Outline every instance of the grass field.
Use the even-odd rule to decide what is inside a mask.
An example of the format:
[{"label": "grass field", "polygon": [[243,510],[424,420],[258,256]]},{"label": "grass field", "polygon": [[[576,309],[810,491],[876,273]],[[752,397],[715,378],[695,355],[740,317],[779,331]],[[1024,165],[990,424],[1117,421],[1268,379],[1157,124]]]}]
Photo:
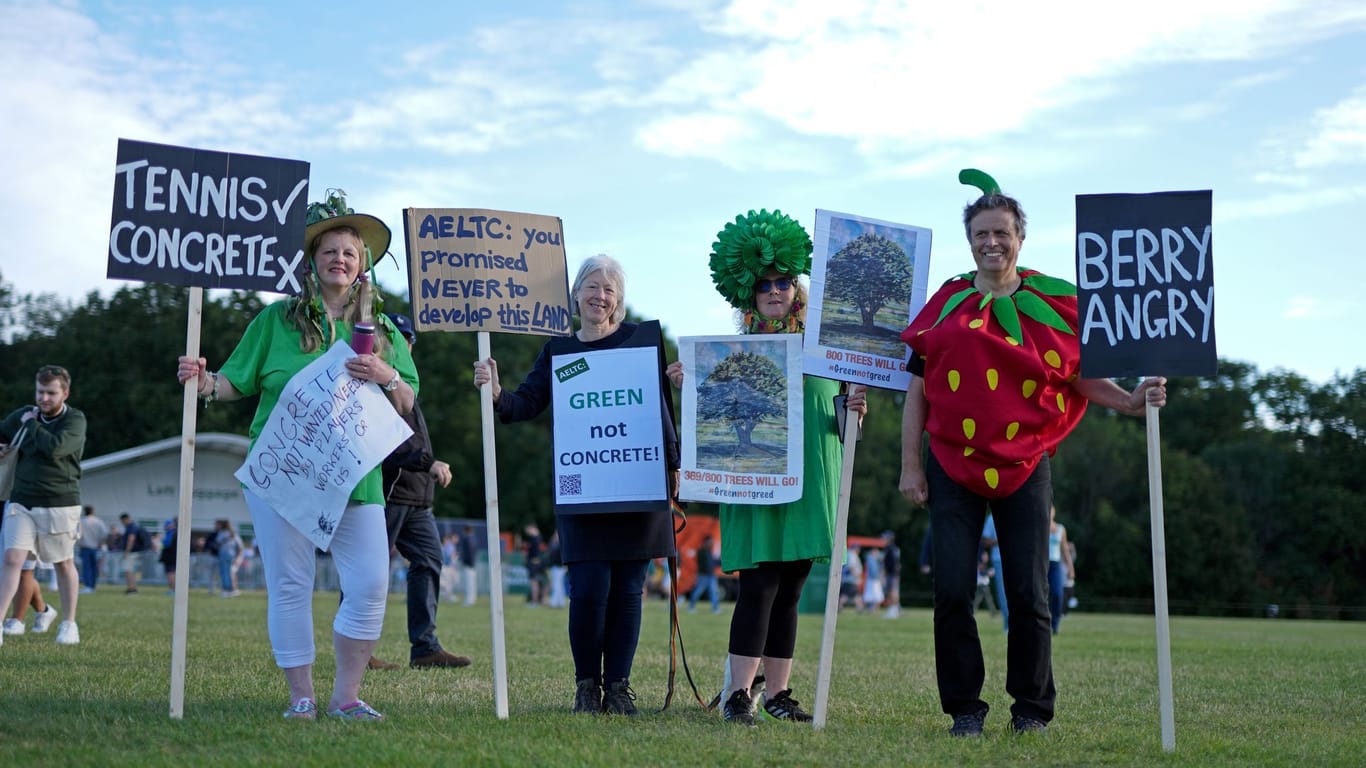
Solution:
[{"label": "grass field", "polygon": [[[362,696],[390,717],[386,723],[285,722],[286,688],[270,657],[265,631],[265,598],[256,592],[231,601],[196,593],[191,598],[184,719],[168,718],[172,598],[148,591],[132,598],[107,588],[80,601],[81,645],[59,648],[49,635],[8,637],[0,649],[0,763],[7,766],[370,765],[680,766],[1111,765],[1242,765],[1355,766],[1366,762],[1366,624],[1277,620],[1174,618],[1172,625],[1177,751],[1165,754],[1160,747],[1153,624],[1151,617],[1077,614],[1068,617],[1053,649],[1059,697],[1057,720],[1042,738],[1007,735],[1008,701],[1003,690],[1005,642],[996,619],[981,618],[989,674],[985,696],[993,708],[983,740],[950,740],[936,700],[929,612],[908,609],[898,621],[848,613],[840,616],[828,726],[823,730],[765,721],[754,731],[727,725],[695,703],[680,667],[674,705],[661,715],[668,666],[667,605],[649,602],[632,684],[647,715],[635,719],[571,716],[573,684],[563,610],[528,607],[518,598],[506,604],[511,716],[502,722],[493,715],[489,609],[441,605],[438,633],[449,648],[477,659],[467,670],[369,672]],[[721,615],[683,614],[683,631],[691,665],[704,697],[720,687],[730,605]],[[812,708],[822,617],[802,617],[793,696]],[[320,699],[328,696],[331,678],[330,622],[336,595],[320,592],[315,607],[320,653],[316,674]],[[379,655],[398,662],[406,659],[403,601],[391,599]]]}]

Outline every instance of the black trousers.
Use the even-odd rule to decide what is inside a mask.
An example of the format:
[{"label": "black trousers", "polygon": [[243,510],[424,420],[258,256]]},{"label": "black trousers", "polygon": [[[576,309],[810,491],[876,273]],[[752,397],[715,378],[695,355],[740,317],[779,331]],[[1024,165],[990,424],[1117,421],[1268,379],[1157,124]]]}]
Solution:
[{"label": "black trousers", "polygon": [[409,563],[407,574],[407,626],[411,646],[410,659],[416,659],[443,650],[436,634],[436,618],[442,563],[441,543],[432,508],[411,506],[402,504],[391,504],[386,507],[386,520],[389,542]]},{"label": "black trousers", "polygon": [[1014,698],[1011,713],[1048,722],[1053,718],[1056,694],[1051,662],[1051,633],[1047,575],[1048,561],[1049,511],[1052,499],[1049,459],[1045,457],[1022,487],[1006,498],[993,500],[978,495],[951,480],[931,453],[926,467],[933,543],[934,627],[937,680],[943,712],[955,716],[989,708],[981,697],[985,674],[981,644],[973,612],[979,548],[988,506],[993,513],[1001,553],[1002,575],[1009,612],[1006,690]]},{"label": "black trousers", "polygon": [[732,618],[728,652],[741,656],[792,659],[795,648],[799,598],[812,566],[811,559],[787,562],[764,562],[753,568],[739,571],[739,594]]}]

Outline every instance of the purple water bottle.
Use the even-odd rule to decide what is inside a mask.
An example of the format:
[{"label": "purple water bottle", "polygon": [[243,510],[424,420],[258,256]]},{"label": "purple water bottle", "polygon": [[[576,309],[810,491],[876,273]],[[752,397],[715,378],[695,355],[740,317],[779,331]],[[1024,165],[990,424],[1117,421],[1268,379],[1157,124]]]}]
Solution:
[{"label": "purple water bottle", "polygon": [[356,354],[361,355],[373,353],[375,340],[375,327],[373,323],[359,322],[354,326],[351,342],[351,347]]}]

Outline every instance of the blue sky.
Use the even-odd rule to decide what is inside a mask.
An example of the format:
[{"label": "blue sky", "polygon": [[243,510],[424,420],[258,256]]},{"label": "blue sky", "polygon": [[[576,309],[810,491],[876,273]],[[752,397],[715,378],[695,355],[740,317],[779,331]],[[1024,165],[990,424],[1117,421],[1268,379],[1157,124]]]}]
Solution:
[{"label": "blue sky", "polygon": [[[1020,263],[1072,280],[1075,194],[1213,189],[1217,342],[1220,356],[1296,371],[1317,381],[1366,365],[1356,320],[1366,309],[1350,260],[1366,197],[1366,4],[1358,0],[1258,0],[1124,4],[1085,2],[711,2],[326,3],[0,2],[0,99],[5,115],[0,154],[0,216],[9,239],[0,272],[20,293],[56,292],[76,298],[120,285],[104,278],[116,144],[119,137],[310,161],[313,200],[329,187],[344,188],[353,207],[385,218],[397,235],[392,251],[402,255],[401,212],[404,207],[483,207],[560,216],[571,272],[589,254],[608,252],[626,265],[628,304],[678,336],[732,332],[731,310],[711,286],[705,262],[714,236],[727,221],[750,208],[780,208],[812,229],[816,207],[933,229],[930,286],[972,267],[958,216],[974,194],[955,180],[960,167],[984,168],[1023,203],[1031,221]],[[379,278],[393,292],[407,290],[404,275],[390,267]]]}]

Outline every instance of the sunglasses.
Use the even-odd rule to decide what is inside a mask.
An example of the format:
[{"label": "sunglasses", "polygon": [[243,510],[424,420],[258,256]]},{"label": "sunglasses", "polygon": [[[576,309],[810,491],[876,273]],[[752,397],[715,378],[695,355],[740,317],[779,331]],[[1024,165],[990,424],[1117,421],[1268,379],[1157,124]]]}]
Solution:
[{"label": "sunglasses", "polygon": [[755,286],[756,293],[767,293],[775,288],[779,291],[786,291],[792,287],[793,281],[788,277],[773,279],[764,279],[757,282]]}]

